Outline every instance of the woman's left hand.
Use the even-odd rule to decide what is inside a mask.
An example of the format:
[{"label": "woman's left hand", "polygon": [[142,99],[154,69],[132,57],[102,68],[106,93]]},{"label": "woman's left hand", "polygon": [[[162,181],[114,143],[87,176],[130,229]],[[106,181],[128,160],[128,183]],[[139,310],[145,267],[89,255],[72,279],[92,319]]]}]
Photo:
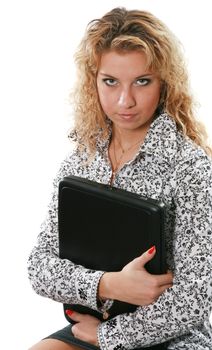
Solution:
[{"label": "woman's left hand", "polygon": [[96,346],[100,346],[98,345],[97,332],[97,328],[101,321],[95,317],[87,314],[83,314],[70,310],[66,310],[66,313],[70,319],[76,322],[78,322],[72,326],[72,332],[74,336],[75,337],[83,341],[87,342]]}]

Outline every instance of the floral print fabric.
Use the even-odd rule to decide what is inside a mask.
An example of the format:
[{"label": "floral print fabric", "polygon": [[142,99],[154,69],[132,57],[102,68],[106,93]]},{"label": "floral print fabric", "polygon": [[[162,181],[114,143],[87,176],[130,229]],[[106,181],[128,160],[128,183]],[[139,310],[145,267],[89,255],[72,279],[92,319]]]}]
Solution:
[{"label": "floral print fabric", "polygon": [[[211,295],[212,287],[211,283],[212,239],[212,168],[211,161],[201,148],[195,145],[178,131],[174,120],[165,113],[161,113],[153,122],[139,151],[133,160],[125,164],[115,177],[113,186],[117,187],[149,197],[162,200],[167,205],[167,235],[166,239],[167,259],[168,266],[174,273],[174,285],[163,294],[155,303],[148,306],[140,307],[132,314],[123,314],[100,324],[97,332],[101,350],[133,349],[146,347],[169,341],[168,349],[177,350],[207,350],[212,349],[212,333],[209,321],[209,316],[211,309]],[[84,177],[94,181],[109,184],[111,179],[112,171],[108,156],[109,139],[104,142],[100,138],[94,159],[89,164],[87,152],[81,153],[76,149],[70,153],[62,163],[54,183],[54,190],[46,218],[43,224],[36,245],[29,256],[29,277],[35,291],[41,295],[63,303],[78,303],[100,311],[97,305],[97,293],[99,280],[104,272],[89,270],[68,260],[59,258],[58,243],[57,211],[58,205],[58,183],[64,176],[73,175]]]}]

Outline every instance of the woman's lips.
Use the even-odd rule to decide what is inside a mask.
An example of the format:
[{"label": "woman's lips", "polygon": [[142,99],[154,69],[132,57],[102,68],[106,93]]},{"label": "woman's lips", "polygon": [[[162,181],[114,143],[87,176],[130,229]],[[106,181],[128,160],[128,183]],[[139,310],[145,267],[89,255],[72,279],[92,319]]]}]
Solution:
[{"label": "woman's lips", "polygon": [[137,114],[132,114],[122,113],[124,114],[120,113],[118,114],[119,116],[120,117],[127,120],[134,118],[136,115]]}]

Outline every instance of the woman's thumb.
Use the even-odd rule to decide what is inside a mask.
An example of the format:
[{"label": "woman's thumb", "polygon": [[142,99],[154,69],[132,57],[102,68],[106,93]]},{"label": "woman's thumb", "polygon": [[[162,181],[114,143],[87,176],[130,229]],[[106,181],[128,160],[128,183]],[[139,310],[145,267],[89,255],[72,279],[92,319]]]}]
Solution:
[{"label": "woman's thumb", "polygon": [[155,255],[156,251],[156,247],[154,246],[152,247],[148,250],[142,254],[142,255],[135,259],[136,260],[136,264],[139,264],[140,267],[144,267],[146,263],[152,259]]}]

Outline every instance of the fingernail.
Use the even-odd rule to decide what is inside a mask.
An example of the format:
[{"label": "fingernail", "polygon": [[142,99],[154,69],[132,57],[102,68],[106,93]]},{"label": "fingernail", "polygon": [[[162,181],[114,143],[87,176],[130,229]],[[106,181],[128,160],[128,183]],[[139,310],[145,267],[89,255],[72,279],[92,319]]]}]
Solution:
[{"label": "fingernail", "polygon": [[151,247],[148,251],[148,255],[149,253],[150,255],[153,254],[154,250],[155,252],[155,246]]},{"label": "fingernail", "polygon": [[72,315],[74,311],[70,310],[71,309],[66,309],[65,312],[68,316],[71,316]]}]

